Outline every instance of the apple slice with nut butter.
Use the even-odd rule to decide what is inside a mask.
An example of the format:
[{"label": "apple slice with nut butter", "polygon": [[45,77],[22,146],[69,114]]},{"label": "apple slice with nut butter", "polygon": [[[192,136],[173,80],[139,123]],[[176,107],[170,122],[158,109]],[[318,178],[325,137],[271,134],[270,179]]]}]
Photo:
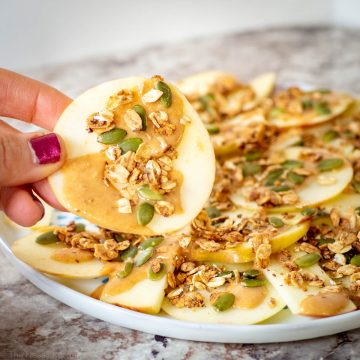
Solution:
[{"label": "apple slice with nut butter", "polygon": [[73,101],[61,116],[54,130],[64,138],[69,158],[62,169],[50,177],[50,185],[61,204],[68,210],[100,226],[117,231],[147,235],[168,233],[181,228],[193,219],[201,209],[210,194],[214,178],[215,168],[214,152],[207,132],[197,114],[186,99],[175,87],[158,76],[148,79],[136,77],[117,80],[104,83],[89,90]]}]

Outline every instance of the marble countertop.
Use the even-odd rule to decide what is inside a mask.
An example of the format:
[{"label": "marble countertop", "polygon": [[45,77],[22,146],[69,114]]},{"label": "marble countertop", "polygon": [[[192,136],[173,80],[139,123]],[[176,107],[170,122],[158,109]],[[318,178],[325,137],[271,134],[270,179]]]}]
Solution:
[{"label": "marble countertop", "polygon": [[[175,80],[195,72],[216,68],[232,72],[245,81],[262,72],[275,71],[278,75],[278,82],[284,84],[305,83],[334,88],[360,94],[360,30],[333,28],[289,28],[285,29],[265,29],[260,31],[194,40],[190,42],[148,48],[138,51],[123,53],[114,50],[112,54],[96,57],[73,63],[27,70],[26,74],[55,86],[70,96],[75,96],[84,90],[103,81],[131,75],[146,75],[161,74],[170,79]],[[0,253],[0,359],[145,359],[185,359],[189,360],[236,359],[360,359],[360,329],[322,338],[298,342],[257,345],[196,343],[151,335],[114,326],[81,313],[51,298],[39,290],[17,272]]]}]

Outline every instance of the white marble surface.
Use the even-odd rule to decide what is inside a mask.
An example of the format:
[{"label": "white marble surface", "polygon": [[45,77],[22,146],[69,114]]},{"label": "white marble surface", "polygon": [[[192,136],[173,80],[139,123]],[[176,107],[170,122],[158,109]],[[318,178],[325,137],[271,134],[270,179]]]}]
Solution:
[{"label": "white marble surface", "polygon": [[[283,84],[308,83],[344,90],[360,94],[360,30],[319,28],[303,29],[290,28],[259,31],[201,40],[164,47],[159,46],[128,54],[114,53],[108,56],[101,56],[75,63],[65,64],[50,68],[28,69],[27,74],[55,86],[71,96],[75,96],[87,88],[100,82],[123,76],[160,74],[174,80],[197,71],[215,68],[227,70],[235,73],[244,81],[264,71],[276,71],[279,76],[279,82]],[[292,343],[255,345],[198,343],[160,337],[116,327],[85,315],[62,304],[43,293],[22,277],[0,253],[0,359],[160,359],[185,359],[189,360],[238,359],[360,359],[360,330],[353,331],[323,338]]]}]

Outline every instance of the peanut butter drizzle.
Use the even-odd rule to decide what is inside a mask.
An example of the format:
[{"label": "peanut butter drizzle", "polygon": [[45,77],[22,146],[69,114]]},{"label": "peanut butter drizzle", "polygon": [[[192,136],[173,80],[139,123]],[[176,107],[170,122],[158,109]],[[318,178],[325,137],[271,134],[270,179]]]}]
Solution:
[{"label": "peanut butter drizzle", "polygon": [[265,299],[268,292],[266,287],[264,286],[249,288],[251,287],[246,287],[239,285],[230,286],[228,291],[235,295],[235,300],[234,307],[242,309],[251,309],[256,307],[260,305]]},{"label": "peanut butter drizzle", "polygon": [[63,263],[81,263],[93,260],[94,258],[92,252],[90,251],[77,248],[70,248],[64,247],[66,248],[61,248],[56,250],[51,256],[52,259]]},{"label": "peanut butter drizzle", "polygon": [[[106,186],[103,180],[105,165],[107,158],[104,152],[86,155],[68,160],[62,170],[64,178],[63,187],[67,207],[77,214],[86,218],[97,225],[117,231],[136,233],[140,225],[136,222],[135,208],[131,214],[124,214],[119,212],[117,202],[121,197],[119,193],[112,185]],[[128,104],[122,104],[114,113],[116,126],[126,129],[128,134],[126,138],[136,137],[140,138],[151,147],[153,155],[160,154],[160,143],[156,140],[160,135],[155,132],[155,128],[150,119],[147,119],[147,130],[135,132],[126,127],[123,118],[124,112],[137,104],[144,106],[148,115],[153,111],[159,110],[166,111],[170,120],[177,127],[172,135],[162,136],[168,144],[175,148],[180,142],[185,128],[179,121],[183,115],[184,107],[183,101],[177,94],[177,90],[172,85],[168,84],[172,91],[172,107],[164,108],[159,101],[152,103],[143,103],[138,93],[138,89],[134,88],[134,100]],[[183,181],[182,174],[174,170],[171,177],[176,180],[178,185],[174,190],[164,196],[164,200],[169,201],[175,206],[175,213],[181,213],[180,189]],[[154,85],[155,80],[145,80],[143,93],[149,91]],[[148,228],[147,235],[153,235],[152,231]]]},{"label": "peanut butter drizzle", "polygon": [[300,314],[308,316],[316,316],[321,317],[332,316],[340,313],[343,308],[348,304],[349,300],[348,295],[344,292],[334,293],[336,292],[329,292],[321,294],[313,295],[309,295],[301,301],[300,306]]}]

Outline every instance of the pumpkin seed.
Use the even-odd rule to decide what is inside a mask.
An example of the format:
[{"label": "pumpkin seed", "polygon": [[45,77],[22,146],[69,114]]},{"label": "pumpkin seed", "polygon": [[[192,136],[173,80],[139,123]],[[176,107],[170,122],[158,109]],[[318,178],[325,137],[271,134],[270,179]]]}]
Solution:
[{"label": "pumpkin seed", "polygon": [[220,294],[214,303],[213,306],[217,312],[218,311],[221,312],[227,310],[232,307],[235,301],[235,297],[234,294],[230,293],[223,293],[221,294]]},{"label": "pumpkin seed", "polygon": [[138,206],[136,212],[136,216],[138,224],[145,226],[146,225],[152,221],[154,214],[154,206],[149,203],[144,202],[139,205]]},{"label": "pumpkin seed", "polygon": [[338,158],[328,158],[330,159],[325,159],[320,161],[317,165],[319,171],[322,172],[330,171],[341,167],[342,165],[343,167],[344,162],[342,159]]},{"label": "pumpkin seed", "polygon": [[206,124],[206,128],[209,134],[213,135],[214,134],[218,134],[220,132],[220,128],[218,126],[211,124]]},{"label": "pumpkin seed", "polygon": [[300,147],[304,146],[304,141],[303,139],[299,139],[299,140],[290,145],[290,147]]},{"label": "pumpkin seed", "polygon": [[135,106],[134,104],[133,110],[139,115],[142,120],[142,129],[144,132],[147,128],[147,123],[146,112],[143,106],[136,104]]},{"label": "pumpkin seed", "polygon": [[283,112],[284,114],[284,110],[281,108],[275,107],[271,109],[270,112],[270,116],[272,117],[276,117],[282,114]]},{"label": "pumpkin seed", "polygon": [[143,250],[138,253],[134,260],[134,264],[137,268],[138,267],[144,264],[153,256],[154,252],[154,247],[151,246]]},{"label": "pumpkin seed", "polygon": [[220,277],[226,277],[224,276],[229,277],[227,276],[231,275],[230,277],[234,276],[233,275],[233,271],[223,271],[219,273],[215,276]]},{"label": "pumpkin seed", "polygon": [[265,186],[270,186],[274,185],[275,181],[279,179],[283,173],[284,171],[284,169],[280,168],[282,169],[275,169],[270,171],[267,176],[265,180]]},{"label": "pumpkin seed", "polygon": [[302,108],[305,110],[311,109],[313,108],[313,104],[312,100],[308,99],[304,99],[303,101],[302,99]]},{"label": "pumpkin seed", "polygon": [[246,287],[260,287],[265,285],[266,284],[266,280],[262,278],[257,278],[253,279],[243,279],[241,282],[242,285]]},{"label": "pumpkin seed", "polygon": [[355,213],[360,216],[360,207],[356,207],[358,208],[355,208]]},{"label": "pumpkin seed", "polygon": [[272,216],[273,217],[269,217],[269,223],[276,228],[279,228],[285,225],[283,221],[280,218]]},{"label": "pumpkin seed", "polygon": [[122,235],[118,233],[115,233],[114,235],[114,239],[119,243],[123,241],[124,241],[124,239]]},{"label": "pumpkin seed", "polygon": [[331,90],[327,89],[318,89],[314,91],[315,93],[328,94],[332,92]]},{"label": "pumpkin seed", "polygon": [[286,160],[281,164],[283,168],[288,169],[302,168],[303,166],[303,162],[296,160]]},{"label": "pumpkin seed", "polygon": [[287,176],[287,179],[293,183],[297,185],[298,185],[302,184],[305,180],[305,177],[294,172],[290,171]]},{"label": "pumpkin seed", "polygon": [[260,271],[256,269],[250,269],[243,272],[243,277],[246,279],[254,279],[260,275]]},{"label": "pumpkin seed", "polygon": [[121,253],[120,258],[122,261],[126,261],[128,259],[133,258],[137,255],[138,251],[138,248],[134,246],[131,246],[125,250]]},{"label": "pumpkin seed", "polygon": [[125,138],[127,134],[126,130],[119,128],[115,128],[113,129],[105,132],[101,134],[97,137],[97,141],[100,143],[108,145],[113,144],[119,143],[120,142]]},{"label": "pumpkin seed", "polygon": [[75,228],[75,232],[79,233],[84,231],[85,229],[85,225],[81,223],[76,223]]},{"label": "pumpkin seed", "polygon": [[325,244],[334,243],[335,241],[335,239],[333,238],[322,238],[324,237],[320,238],[317,244],[317,246],[320,246]]},{"label": "pumpkin seed", "polygon": [[131,272],[134,266],[134,263],[131,261],[127,261],[129,262],[125,262],[124,268],[116,273],[116,276],[120,278],[124,278],[128,276]]},{"label": "pumpkin seed", "polygon": [[352,184],[354,188],[355,191],[359,193],[360,193],[360,182],[354,181]]},{"label": "pumpkin seed", "polygon": [[55,235],[53,231],[48,231],[50,232],[46,232],[40,235],[36,238],[36,243],[37,243],[41,245],[46,245],[58,242],[59,240],[59,239],[56,234]]},{"label": "pumpkin seed", "polygon": [[322,141],[326,142],[330,142],[335,139],[338,138],[339,135],[337,131],[331,130],[328,131],[324,134],[323,135],[321,139],[322,139]]},{"label": "pumpkin seed", "polygon": [[163,92],[162,96],[160,98],[161,103],[167,108],[169,108],[172,104],[172,93],[170,88],[165,82],[161,81],[158,81],[155,88]]},{"label": "pumpkin seed", "polygon": [[359,255],[355,255],[351,258],[350,263],[351,264],[357,266],[359,266],[360,268],[360,255],[358,254]]},{"label": "pumpkin seed", "polygon": [[317,253],[310,253],[297,258],[294,261],[298,266],[302,268],[309,267],[315,264],[320,260],[321,256]]},{"label": "pumpkin seed", "polygon": [[210,206],[205,209],[207,214],[210,219],[216,218],[221,216],[221,214],[220,210],[215,207]]},{"label": "pumpkin seed", "polygon": [[244,162],[242,166],[243,175],[246,176],[252,176],[261,172],[262,168],[260,164],[253,162]]},{"label": "pumpkin seed", "polygon": [[279,185],[281,186],[275,186],[271,188],[272,191],[277,192],[283,192],[287,191],[291,189],[289,186],[283,185]]},{"label": "pumpkin seed", "polygon": [[316,210],[317,209],[311,208],[304,208],[301,212],[302,215],[307,216],[311,216],[315,214]]},{"label": "pumpkin seed", "polygon": [[166,271],[166,267],[164,263],[160,263],[160,269],[159,271],[155,273],[152,268],[151,266],[149,269],[148,276],[150,280],[155,281],[157,281],[161,279],[165,275]]},{"label": "pumpkin seed", "polygon": [[137,191],[140,197],[145,200],[159,201],[163,199],[163,197],[160,193],[153,190],[148,186],[150,185],[143,185],[138,188]]},{"label": "pumpkin seed", "polygon": [[164,239],[164,237],[162,236],[158,236],[154,237],[150,237],[143,241],[139,246],[140,249],[144,250],[151,246],[154,247],[158,246]]},{"label": "pumpkin seed", "polygon": [[329,108],[329,104],[325,101],[319,101],[314,104],[314,110],[318,113],[316,114],[322,115],[326,115],[331,114],[331,109]]},{"label": "pumpkin seed", "polygon": [[143,141],[141,138],[129,138],[121,142],[117,145],[122,151],[124,154],[128,152],[129,151],[136,152],[138,148]]},{"label": "pumpkin seed", "polygon": [[252,151],[245,154],[245,158],[248,162],[249,161],[259,160],[262,156],[261,152],[257,151]]},{"label": "pumpkin seed", "polygon": [[199,97],[198,101],[200,102],[202,109],[203,110],[207,111],[211,108],[212,109],[211,105],[210,105],[215,99],[214,95],[210,93],[204,95]]}]

